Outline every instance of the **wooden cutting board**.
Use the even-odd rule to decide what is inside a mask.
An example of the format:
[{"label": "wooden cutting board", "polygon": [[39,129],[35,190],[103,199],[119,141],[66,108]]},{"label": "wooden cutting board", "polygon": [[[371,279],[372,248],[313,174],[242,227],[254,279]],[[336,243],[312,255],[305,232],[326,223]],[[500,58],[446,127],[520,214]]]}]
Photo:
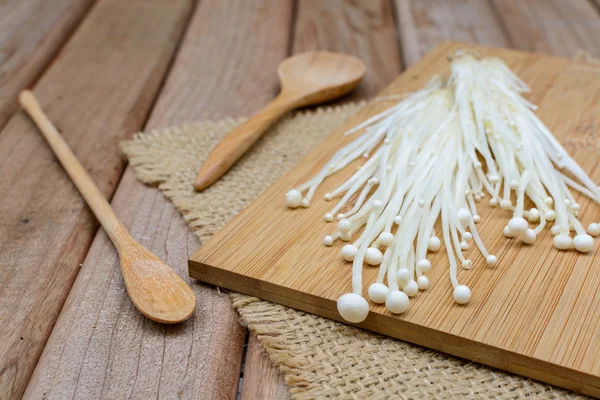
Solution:
[{"label": "wooden cutting board", "polygon": [[[371,304],[371,313],[360,327],[587,394],[600,396],[600,255],[598,242],[594,253],[582,254],[575,251],[560,252],[553,247],[548,229],[531,247],[504,237],[501,230],[510,217],[507,211],[489,207],[483,201],[477,204],[483,221],[478,228],[490,252],[499,256],[497,267],[488,267],[476,249],[472,251],[473,269],[459,271],[459,280],[473,290],[472,300],[464,307],[453,302],[446,252],[429,253],[433,266],[429,272],[430,288],[411,299],[410,309],[403,315],[392,315],[382,306]],[[290,210],[284,205],[284,195],[291,188],[313,176],[341,145],[352,139],[342,136],[345,130],[392,104],[379,101],[369,105],[322,143],[292,171],[278,181],[216,235],[189,260],[190,275],[203,281],[336,320],[341,320],[336,309],[336,299],[351,290],[350,263],[344,262],[339,255],[342,244],[326,247],[322,243],[324,235],[335,230],[334,225],[325,223],[323,217],[333,204],[322,200],[323,194],[339,185],[354,169],[332,176],[321,188],[309,208]],[[594,181],[600,180],[599,158],[600,139],[600,67],[536,54],[443,42],[381,92],[382,96],[403,93],[420,89],[433,75],[449,73],[448,58],[458,48],[472,48],[485,56],[500,56],[533,90],[527,98],[540,106],[538,114]],[[581,214],[583,224],[600,220],[600,207],[577,195],[582,208]],[[364,267],[365,299],[367,286],[375,280],[378,267]]]}]

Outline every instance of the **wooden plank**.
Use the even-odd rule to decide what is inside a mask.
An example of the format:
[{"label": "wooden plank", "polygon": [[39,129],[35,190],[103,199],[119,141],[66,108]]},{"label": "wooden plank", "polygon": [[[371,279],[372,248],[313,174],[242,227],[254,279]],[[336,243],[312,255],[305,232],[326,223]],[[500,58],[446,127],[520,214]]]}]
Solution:
[{"label": "wooden plank", "polygon": [[[158,397],[163,398],[233,398],[237,393],[245,331],[227,296],[206,285],[192,284],[197,297],[198,308],[193,319],[180,326],[167,328],[143,319],[126,298],[115,252],[104,233],[100,232],[95,239],[29,385],[26,395],[31,398],[59,398],[76,396],[86,398]],[[146,128],[170,126],[192,119],[201,119],[212,111],[230,115],[248,114],[264,104],[274,95],[277,84],[276,74],[266,74],[264,70],[275,71],[278,64],[286,55],[292,10],[290,2],[269,1],[247,2],[203,0],[195,12],[167,81],[159,97]],[[112,202],[113,207],[134,236],[164,259],[183,276],[187,275],[186,258],[200,245],[180,215],[160,193],[135,181],[132,169],[128,167]],[[238,95],[238,90],[254,97],[251,103]],[[251,45],[240,47],[239,37]],[[256,67],[256,54],[260,54],[260,69]],[[215,71],[222,71],[224,75],[215,79]],[[222,35],[233,31],[236,35]]]},{"label": "wooden plank", "polygon": [[50,2],[43,0],[8,0],[0,3],[0,129],[4,126],[9,116],[16,108],[16,100],[18,92],[32,84],[68,38],[89,9],[94,0],[61,0]]},{"label": "wooden plank", "polygon": [[441,40],[458,40],[463,42],[502,47],[510,47],[562,56],[572,57],[579,48],[597,56],[599,44],[595,39],[600,33],[599,15],[587,0],[577,0],[570,2],[558,0],[536,0],[528,1],[494,0],[490,3],[476,0],[454,0],[443,2],[431,0],[420,1],[408,0],[395,0],[399,33],[406,64],[410,66]]},{"label": "wooden plank", "polygon": [[359,88],[349,97],[343,99],[344,101],[365,99],[374,96],[398,74],[401,68],[401,62],[393,17],[393,10],[390,1],[382,0],[363,2],[359,2],[344,0],[323,1],[315,0],[299,0],[298,5],[297,18],[295,32],[293,39],[292,52],[296,53],[313,50],[327,50],[340,52],[356,56],[362,60],[367,66],[367,72]]},{"label": "wooden plank", "polygon": [[[357,91],[341,99],[342,102],[364,100],[373,96],[398,75],[401,69],[401,59],[396,37],[396,30],[390,1],[384,0],[365,2],[356,2],[344,0],[327,1],[309,0],[300,0],[297,5],[295,27],[291,49],[293,53],[316,50],[324,50],[340,52],[353,55],[364,61],[367,67],[367,73]],[[283,398],[288,391],[277,367],[273,366],[264,350],[258,344],[258,338],[251,332],[247,353],[242,390],[242,399]]]},{"label": "wooden plank", "polygon": [[492,4],[500,18],[513,46],[520,49],[566,57],[573,57],[578,50],[589,51],[593,56],[600,57],[600,44],[598,40],[600,36],[600,16],[592,4],[586,0],[572,0],[568,1],[556,0],[534,0],[526,1],[492,0]]},{"label": "wooden plank", "polygon": [[[600,395],[600,366],[595,357],[581,357],[587,353],[597,351],[596,318],[586,317],[600,315],[600,305],[587,301],[595,296],[595,282],[600,282],[600,271],[592,267],[600,255],[580,256],[572,252],[557,253],[551,243],[551,235],[547,232],[531,247],[516,246],[496,233],[506,224],[506,216],[482,204],[479,213],[487,223],[480,226],[480,234],[493,253],[510,262],[499,262],[495,268],[475,268],[460,275],[467,286],[475,282],[473,298],[467,307],[456,307],[447,283],[447,268],[435,268],[438,264],[446,266],[445,255],[441,253],[432,257],[433,267],[429,274],[433,286],[416,300],[407,313],[395,317],[381,306],[373,307],[370,315],[360,326],[382,333],[591,395]],[[315,229],[297,229],[298,212],[289,212],[284,205],[285,192],[296,183],[304,181],[324,164],[346,138],[342,127],[288,175],[276,183],[193,256],[190,262],[190,274],[203,280],[330,318],[340,320],[336,307],[336,299],[350,287],[350,273],[337,252],[322,246],[322,238],[330,229],[321,219],[331,206],[326,201],[316,201],[307,209],[301,210],[303,224]],[[506,50],[475,47],[480,54],[500,56],[532,87],[534,95],[529,97],[540,105],[540,116],[554,132],[559,141],[568,141],[570,153],[594,179],[599,179],[598,159],[593,149],[578,143],[573,136],[586,134],[582,128],[597,123],[597,105],[594,100],[600,93],[600,81],[590,78],[590,72],[573,67],[568,60]],[[464,44],[445,44],[438,47],[392,84],[382,94],[410,92],[421,86],[433,75],[448,70],[447,56]],[[349,127],[382,109],[382,104],[374,103],[349,122]],[[587,210],[585,223],[597,219],[600,214],[587,200],[580,197],[582,209]],[[317,199],[340,184],[343,175],[332,177],[317,194]],[[378,269],[363,270],[365,282],[373,282]],[[542,278],[523,277],[523,264]],[[475,264],[483,262],[478,254],[473,260]],[[432,318],[442,313],[446,318]]]},{"label": "wooden plank", "polygon": [[[0,393],[18,399],[23,393],[97,228],[96,222],[35,127],[22,112],[11,117],[0,136],[0,159],[2,164],[0,178],[0,216],[0,245],[2,282],[0,289]],[[100,3],[93,9],[49,69],[35,86],[34,90],[42,105],[56,124],[73,150],[83,162],[103,193],[110,197],[123,170],[124,162],[119,154],[117,142],[130,132],[141,128],[153,101],[185,23],[191,4],[190,0],[164,1],[133,0],[127,2],[108,0]]]},{"label": "wooden plank", "polygon": [[182,122],[222,116],[247,116],[257,111],[269,102],[280,91],[276,71],[279,62],[286,56],[293,4],[280,4],[275,0],[260,0],[240,3],[229,0],[221,2],[210,0],[200,2],[198,13],[200,20],[193,24],[177,60],[181,72],[174,75],[162,92],[148,126],[159,128]]},{"label": "wooden plank", "polygon": [[289,390],[278,368],[274,366],[265,351],[261,346],[260,342],[256,335],[251,334],[248,342],[241,395],[241,399],[246,400],[281,399],[285,399],[289,397]]},{"label": "wooden plank", "polygon": [[400,42],[402,47],[405,65],[412,65],[442,40],[451,40],[497,47],[509,47],[509,44],[497,19],[487,2],[479,0],[452,0],[448,1],[428,0],[395,0]]}]

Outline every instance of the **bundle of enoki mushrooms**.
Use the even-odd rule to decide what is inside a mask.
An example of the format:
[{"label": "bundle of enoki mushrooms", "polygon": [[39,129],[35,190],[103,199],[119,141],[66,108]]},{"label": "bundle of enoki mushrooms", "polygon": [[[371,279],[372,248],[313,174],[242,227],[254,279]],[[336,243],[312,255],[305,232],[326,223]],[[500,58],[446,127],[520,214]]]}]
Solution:
[{"label": "bundle of enoki mushrooms", "polygon": [[[369,298],[376,303],[384,303],[391,313],[404,313],[409,307],[409,298],[428,288],[429,281],[426,275],[431,266],[426,253],[439,250],[443,241],[449,262],[449,274],[455,301],[464,305],[470,300],[471,290],[457,281],[457,267],[471,269],[473,263],[463,255],[471,240],[483,255],[488,265],[496,265],[498,259],[487,250],[478,233],[476,225],[480,220],[476,203],[487,197],[490,204],[513,213],[504,230],[504,236],[518,238],[528,244],[535,242],[537,235],[551,222],[555,248],[562,250],[574,248],[581,252],[590,252],[594,245],[592,236],[600,235],[600,224],[591,223],[586,231],[578,219],[580,208],[570,190],[574,189],[599,202],[600,190],[568,154],[534,113],[536,107],[520,96],[530,90],[499,58],[478,58],[472,54],[463,53],[453,56],[449,78],[434,77],[422,90],[411,93],[392,107],[358,125],[345,134],[350,135],[362,133],[353,141],[339,150],[315,177],[285,194],[289,208],[308,207],[319,185],[327,178],[363,156],[365,162],[350,178],[332,192],[325,194],[325,200],[338,202],[323,218],[329,222],[337,220],[337,230],[324,238],[324,244],[330,246],[337,240],[348,242],[341,250],[341,257],[352,264],[352,292],[340,296],[337,306],[342,318],[356,324],[368,316],[369,304],[363,297],[362,267],[364,263],[379,267],[378,279],[368,287]],[[525,210],[525,199],[535,206]]]}]

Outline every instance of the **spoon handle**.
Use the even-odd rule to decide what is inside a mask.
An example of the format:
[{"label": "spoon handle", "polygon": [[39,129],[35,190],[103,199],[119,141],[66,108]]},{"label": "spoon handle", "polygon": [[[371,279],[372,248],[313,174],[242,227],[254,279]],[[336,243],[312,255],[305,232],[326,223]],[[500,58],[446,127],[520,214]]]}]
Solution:
[{"label": "spoon handle", "polygon": [[94,183],[92,179],[73,153],[55,127],[45,114],[34,95],[31,91],[25,90],[20,93],[19,98],[20,103],[34,121],[42,133],[44,137],[78,189],[110,238],[117,249],[120,249],[120,239],[123,239],[123,233],[127,231],[122,225],[115,214],[110,205]]},{"label": "spoon handle", "polygon": [[225,136],[218,145],[214,148],[200,168],[194,183],[194,189],[199,192],[209,187],[214,183],[231,168],[262,135],[272,124],[284,114],[294,108],[294,100],[280,94],[269,104],[258,113]]}]

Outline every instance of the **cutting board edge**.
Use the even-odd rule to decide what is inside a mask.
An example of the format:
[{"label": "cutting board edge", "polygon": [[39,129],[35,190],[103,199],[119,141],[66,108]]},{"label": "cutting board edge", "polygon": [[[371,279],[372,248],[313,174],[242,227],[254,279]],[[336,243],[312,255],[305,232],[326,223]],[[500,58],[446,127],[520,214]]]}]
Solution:
[{"label": "cutting board edge", "polygon": [[[224,269],[208,265],[199,260],[190,259],[188,263],[190,277],[223,289],[235,291],[323,317],[342,323],[364,329],[472,361],[565,388],[590,396],[600,397],[600,377],[596,376],[487,344],[436,330],[432,328],[404,321],[397,316],[370,313],[369,317],[361,324],[351,324],[341,319],[336,310],[336,303],[331,300],[308,294],[304,294],[310,302],[294,300],[294,289],[266,282]],[[453,339],[449,344],[448,338]]]}]

